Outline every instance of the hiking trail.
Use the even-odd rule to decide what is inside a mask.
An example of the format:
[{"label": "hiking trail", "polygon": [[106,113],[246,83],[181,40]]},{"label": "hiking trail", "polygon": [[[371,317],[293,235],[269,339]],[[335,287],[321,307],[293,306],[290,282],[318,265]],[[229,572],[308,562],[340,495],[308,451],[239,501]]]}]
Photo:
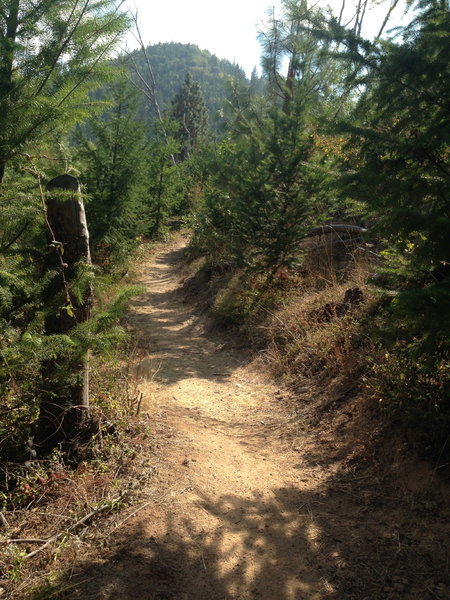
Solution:
[{"label": "hiking trail", "polygon": [[[406,547],[400,535],[412,521],[394,497],[388,509],[379,505],[379,481],[352,474],[351,483],[340,481],[341,456],[350,455],[349,446],[339,447],[327,430],[306,432],[274,381],[251,363],[247,354],[226,335],[208,330],[204,320],[180,294],[181,281],[177,266],[185,242],[181,237],[152,256],[142,265],[140,280],[146,291],[133,302],[128,322],[146,352],[135,369],[144,395],[143,410],[147,411],[155,432],[154,451],[162,460],[149,489],[142,488],[143,508],[119,528],[108,553],[75,570],[87,583],[78,585],[73,597],[89,600],[350,600],[429,597],[413,586],[404,567]],[[427,535],[419,530],[415,546],[427,545]],[[417,556],[413,542],[407,552]]]}]

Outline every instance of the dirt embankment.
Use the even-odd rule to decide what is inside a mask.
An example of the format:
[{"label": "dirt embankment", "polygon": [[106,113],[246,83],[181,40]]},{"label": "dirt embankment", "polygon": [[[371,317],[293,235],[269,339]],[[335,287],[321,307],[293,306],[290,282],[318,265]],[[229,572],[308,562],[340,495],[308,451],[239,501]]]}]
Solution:
[{"label": "dirt embankment", "polygon": [[143,355],[137,369],[148,410],[155,425],[149,459],[158,458],[159,469],[150,489],[141,490],[147,505],[120,528],[109,551],[75,565],[72,580],[78,583],[64,597],[105,600],[286,600],[443,600],[450,598],[448,526],[444,489],[439,490],[431,468],[406,459],[406,449],[400,444],[388,443],[369,421],[355,398],[336,412],[322,415],[311,428],[307,407],[314,404],[314,392],[306,387],[293,396],[281,389],[226,336],[206,331],[201,317],[182,298],[176,266],[184,242],[180,241],[153,257],[142,267],[142,281],[147,291],[135,301],[128,323],[139,337]]}]

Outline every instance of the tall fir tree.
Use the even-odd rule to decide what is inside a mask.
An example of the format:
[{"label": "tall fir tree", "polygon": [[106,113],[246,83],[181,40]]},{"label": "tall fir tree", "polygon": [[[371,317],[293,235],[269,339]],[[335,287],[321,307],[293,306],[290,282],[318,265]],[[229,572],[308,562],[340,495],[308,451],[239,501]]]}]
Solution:
[{"label": "tall fir tree", "polygon": [[196,151],[204,140],[205,140],[208,128],[208,114],[199,83],[193,79],[189,71],[186,75],[184,82],[172,105],[171,116],[179,125],[179,129],[176,136],[181,145],[181,150],[178,159],[183,160],[188,159],[191,153]]},{"label": "tall fir tree", "polygon": [[87,97],[87,92],[101,82],[110,68],[106,59],[111,55],[127,23],[126,17],[120,10],[121,2],[114,0],[63,0],[56,2],[52,0],[33,2],[26,0],[5,0],[1,2],[0,19],[0,183],[3,179],[7,163],[27,151],[27,143],[54,132],[67,130],[69,126],[85,118],[92,110],[92,104]]},{"label": "tall fir tree", "polygon": [[[231,130],[227,141],[221,146],[219,159],[213,179],[216,187],[206,205],[218,228],[224,228],[216,238],[223,249],[223,239],[228,238],[229,252],[239,264],[266,274],[269,280],[299,260],[300,241],[312,227],[324,221],[331,212],[330,192],[327,181],[328,175],[323,154],[315,142],[316,119],[324,113],[325,91],[329,84],[330,70],[323,56],[324,44],[309,31],[313,18],[319,16],[303,2],[287,2],[286,13],[282,20],[272,19],[264,36],[263,66],[269,83],[265,99],[255,96],[251,90],[234,85],[229,101]],[[282,72],[288,59],[287,75]],[[221,209],[224,218],[219,217],[218,205]]]}]

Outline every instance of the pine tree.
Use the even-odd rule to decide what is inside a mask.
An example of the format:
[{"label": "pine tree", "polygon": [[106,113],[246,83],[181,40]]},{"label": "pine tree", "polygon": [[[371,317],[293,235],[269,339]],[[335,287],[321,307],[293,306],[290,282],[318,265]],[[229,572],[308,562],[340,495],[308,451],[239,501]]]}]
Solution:
[{"label": "pine tree", "polygon": [[360,49],[360,59],[366,70],[364,83],[367,87],[353,116],[353,124],[347,123],[344,129],[352,134],[350,144],[354,160],[346,164],[345,194],[366,204],[380,234],[387,240],[392,252],[390,284],[399,288],[401,292],[395,303],[399,326],[434,348],[438,345],[449,346],[450,335],[449,320],[442,317],[450,313],[450,247],[448,241],[450,226],[450,177],[449,154],[450,130],[450,47],[448,43],[450,32],[450,11],[445,1],[417,2],[418,15],[404,33],[404,40],[398,44],[371,47],[366,55]]},{"label": "pine tree", "polygon": [[84,131],[77,134],[79,146],[78,155],[81,161],[82,180],[85,184],[89,200],[87,204],[87,213],[95,261],[113,268],[126,262],[140,235],[146,231],[146,222],[142,217],[144,202],[148,193],[148,180],[146,170],[147,156],[149,149],[148,140],[141,122],[137,120],[139,98],[136,91],[125,81],[108,86],[104,93],[112,103],[111,108],[88,122]]},{"label": "pine tree", "polygon": [[265,91],[266,84],[266,80],[262,77],[259,76],[255,66],[252,71],[249,85],[249,89],[250,95],[254,96],[259,95],[263,95]]},{"label": "pine tree", "polygon": [[[232,130],[220,150],[220,160],[212,177],[217,188],[216,199],[207,204],[218,226],[227,228],[216,237],[222,241],[227,235],[230,254],[239,264],[266,274],[269,280],[298,260],[301,240],[312,227],[324,221],[332,209],[323,154],[315,143],[316,119],[324,113],[325,91],[329,83],[330,71],[323,55],[323,44],[307,30],[311,24],[311,13],[305,3],[289,3],[289,10],[282,21],[273,20],[264,37],[263,63],[269,84],[267,98],[255,97],[250,90],[234,86],[230,100]],[[227,214],[226,218],[218,219],[218,205]],[[282,74],[286,57],[289,63],[287,75]]]},{"label": "pine tree", "polygon": [[121,3],[114,0],[63,0],[56,2],[49,0],[30,2],[26,0],[5,0],[1,2],[0,19],[0,183],[3,179],[7,163],[25,151],[29,142],[52,132],[66,130],[69,125],[86,118],[92,108],[86,93],[104,78],[109,67],[106,60],[116,45],[127,22],[125,16],[119,11]]},{"label": "pine tree", "polygon": [[194,80],[189,72],[186,75],[184,82],[172,105],[171,116],[179,124],[179,129],[176,135],[181,144],[180,160],[184,160],[188,158],[192,152],[196,151],[205,139],[208,127],[208,115],[199,83]]}]

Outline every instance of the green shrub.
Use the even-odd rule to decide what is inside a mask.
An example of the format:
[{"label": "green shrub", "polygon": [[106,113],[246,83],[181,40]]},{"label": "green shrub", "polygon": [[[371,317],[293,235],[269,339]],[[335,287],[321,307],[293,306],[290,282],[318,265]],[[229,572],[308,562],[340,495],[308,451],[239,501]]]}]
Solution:
[{"label": "green shrub", "polygon": [[382,412],[416,432],[414,436],[423,450],[429,455],[439,460],[450,456],[449,436],[450,432],[450,356],[447,352],[434,355],[417,356],[415,343],[398,342],[387,351],[380,349],[378,356],[375,356],[371,374],[367,380]]}]

